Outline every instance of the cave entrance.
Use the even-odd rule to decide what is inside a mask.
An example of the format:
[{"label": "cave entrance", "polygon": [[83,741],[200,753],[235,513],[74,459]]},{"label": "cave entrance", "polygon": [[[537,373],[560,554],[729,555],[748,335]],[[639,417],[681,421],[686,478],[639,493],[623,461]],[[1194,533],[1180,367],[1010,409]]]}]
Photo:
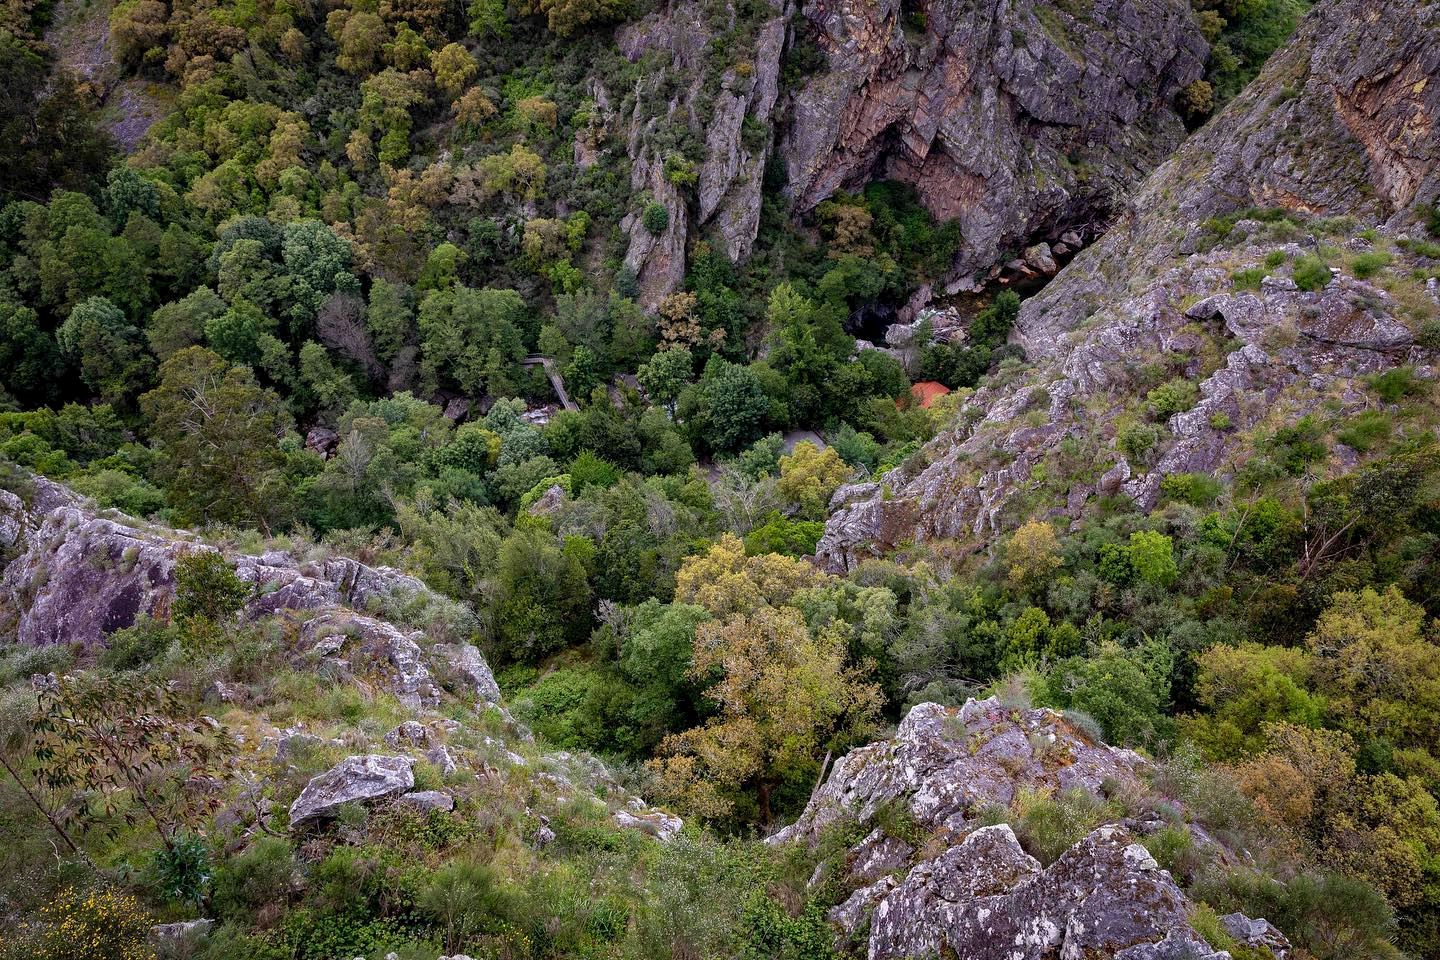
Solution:
[{"label": "cave entrance", "polygon": [[857,339],[867,341],[878,346],[885,346],[888,329],[898,321],[899,309],[893,303],[877,302],[862,305],[851,312],[844,325],[846,332]]}]

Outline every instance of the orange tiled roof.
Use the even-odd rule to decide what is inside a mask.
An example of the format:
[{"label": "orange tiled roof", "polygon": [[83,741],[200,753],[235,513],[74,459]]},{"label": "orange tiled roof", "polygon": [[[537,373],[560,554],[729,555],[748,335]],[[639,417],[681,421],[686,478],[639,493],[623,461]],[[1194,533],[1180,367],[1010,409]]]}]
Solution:
[{"label": "orange tiled roof", "polygon": [[937,381],[921,381],[912,385],[911,392],[921,408],[929,408],[936,399],[951,392],[949,388]]}]

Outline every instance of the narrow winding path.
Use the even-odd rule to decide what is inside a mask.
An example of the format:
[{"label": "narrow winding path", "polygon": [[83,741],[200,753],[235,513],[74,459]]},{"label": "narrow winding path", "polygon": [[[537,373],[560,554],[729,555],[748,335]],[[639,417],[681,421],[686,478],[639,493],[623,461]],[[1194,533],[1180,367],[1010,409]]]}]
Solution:
[{"label": "narrow winding path", "polygon": [[542,365],[547,376],[564,409],[570,411],[577,411],[578,407],[570,398],[565,388],[563,380],[555,366],[553,358],[541,355],[531,355],[524,358],[521,362],[525,366]]}]

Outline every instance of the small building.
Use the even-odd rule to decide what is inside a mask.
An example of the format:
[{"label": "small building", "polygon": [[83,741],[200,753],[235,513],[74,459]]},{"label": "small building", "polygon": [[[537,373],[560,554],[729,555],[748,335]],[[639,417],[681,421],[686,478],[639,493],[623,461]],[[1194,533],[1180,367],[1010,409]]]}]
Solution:
[{"label": "small building", "polygon": [[931,380],[918,382],[912,385],[911,390],[912,396],[920,408],[927,409],[939,398],[951,392],[950,388],[939,382]]}]

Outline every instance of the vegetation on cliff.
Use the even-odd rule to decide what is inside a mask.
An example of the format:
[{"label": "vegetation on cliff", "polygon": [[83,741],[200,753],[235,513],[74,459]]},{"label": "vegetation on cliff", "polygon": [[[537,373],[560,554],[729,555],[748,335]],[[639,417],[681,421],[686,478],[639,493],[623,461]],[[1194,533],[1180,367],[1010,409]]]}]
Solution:
[{"label": "vegetation on cliff", "polygon": [[[992,692],[1005,715],[1052,707],[1075,738],[1134,749],[1152,761],[1143,786],[1024,790],[966,822],[1011,823],[1023,850],[1048,866],[1102,824],[1151,823],[1144,845],[1196,905],[1189,926],[1238,960],[1265,956],[1220,927],[1219,913],[1268,917],[1307,955],[1328,960],[1440,952],[1440,473],[1434,367],[1440,343],[1440,212],[1422,150],[1403,154],[1412,224],[1218,203],[1169,255],[1066,302],[1083,322],[1013,334],[1025,289],[1077,249],[1007,251],[981,295],[951,304],[943,292],[967,236],[883,157],[800,216],[786,206],[785,96],[830,69],[805,11],[689,1],[654,10],[611,0],[289,3],[124,1],[111,7],[13,3],[0,12],[0,829],[0,957],[304,958],[831,957],[865,949],[831,922],[856,885],[837,879],[868,831],[847,818],[800,845],[759,841],[800,814],[838,757],[886,736],[918,703],[957,707]],[[1170,11],[1210,43],[1206,72],[1163,107],[1198,125],[1241,92],[1310,6],[1302,0],[1202,1]],[[108,17],[107,55],[174,101],[127,157],[105,135],[126,105],[43,40],[61,19]],[[308,786],[354,760],[397,754],[409,785],[356,798],[295,827],[286,812]],[[859,490],[872,510],[916,511],[827,569],[811,561]],[[1083,383],[1089,432],[1054,429],[1062,379],[1036,379],[1045,334],[1085,341],[1063,384]],[[1121,338],[1116,302],[1164,274],[1166,346]],[[890,805],[872,818],[921,859],[962,839]],[[915,493],[948,435],[974,429],[978,396],[995,419],[947,463],[948,485]],[[1229,377],[1262,347],[1299,370],[1285,381]],[[1090,6],[1070,1],[1040,19],[1073,67],[1066,28]],[[1166,459],[1199,433],[1220,437],[1223,461]],[[153,925],[202,917],[215,925],[157,942]],[[938,519],[952,504],[1001,491],[951,529]],[[927,35],[927,13],[896,4],[906,38]],[[933,379],[954,392],[923,408],[910,388]],[[40,477],[66,484],[91,505],[58,505]],[[1301,99],[1298,71],[1263,109]],[[359,589],[362,575],[407,585],[403,594]],[[1111,381],[1102,361],[1150,351]],[[1094,170],[1066,156],[1066,177],[1089,184]],[[1041,735],[1026,749],[1063,767]],[[1216,401],[1222,381],[1246,404]]]}]

